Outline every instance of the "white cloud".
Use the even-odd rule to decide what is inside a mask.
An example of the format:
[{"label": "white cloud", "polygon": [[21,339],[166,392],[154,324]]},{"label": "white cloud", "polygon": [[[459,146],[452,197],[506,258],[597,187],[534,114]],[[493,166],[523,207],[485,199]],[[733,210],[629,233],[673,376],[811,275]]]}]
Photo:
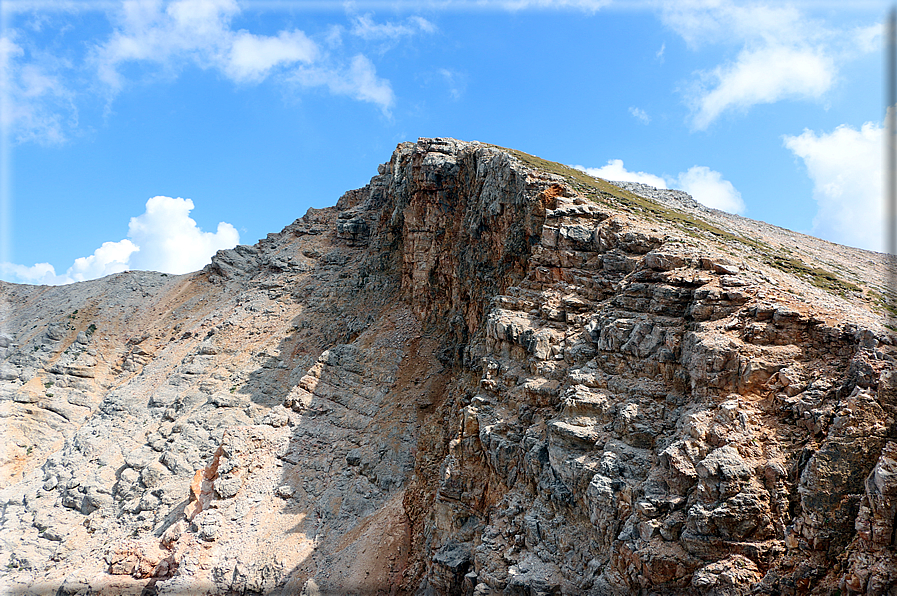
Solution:
[{"label": "white cloud", "polygon": [[[6,36],[0,38],[0,126],[21,142],[34,141],[44,144],[59,144],[65,141],[68,129],[77,123],[77,113],[72,100],[73,94],[53,71],[56,66],[52,60],[46,59],[38,62],[13,40],[16,32],[8,29]],[[25,62],[26,56],[33,61]]]},{"label": "white cloud", "polygon": [[23,50],[8,37],[0,37],[0,68],[7,69],[9,63],[13,57],[23,55]]},{"label": "white cloud", "polygon": [[118,26],[109,40],[95,48],[94,56],[100,79],[114,92],[118,92],[124,85],[119,69],[121,65],[130,62],[154,63],[165,68],[174,69],[182,62],[192,62],[204,68],[217,68],[234,80],[261,79],[276,63],[305,58],[314,53],[314,44],[299,31],[288,32],[282,31],[278,37],[255,36],[245,31],[234,32],[230,26],[231,20],[241,11],[234,0],[178,0],[167,5],[157,0],[133,0],[125,3],[118,17]]},{"label": "white cloud", "polygon": [[438,71],[446,83],[448,87],[451,98],[456,101],[460,99],[466,89],[466,76],[462,73],[457,72],[446,68],[443,68]]},{"label": "white cloud", "polygon": [[359,54],[352,59],[348,68],[337,69],[317,68],[298,69],[291,75],[290,80],[301,86],[309,87],[324,86],[328,88],[331,93],[338,95],[346,95],[358,100],[372,103],[379,106],[385,115],[389,114],[395,99],[390,82],[377,76],[375,67],[371,61],[363,55]]},{"label": "white cloud", "polygon": [[835,242],[878,251],[882,250],[883,230],[881,207],[883,166],[882,149],[883,127],[867,121],[859,130],[844,124],[829,133],[819,133],[808,130],[797,136],[784,136],[784,145],[803,160],[814,186],[813,196],[819,205],[813,224],[813,234]]},{"label": "white cloud", "polygon": [[[272,36],[254,34],[245,30],[235,31],[230,25],[241,9],[234,0],[181,0],[165,5],[158,0],[134,0],[126,3],[119,16],[115,32],[107,41],[94,49],[93,58],[99,77],[113,96],[123,89],[125,82],[120,70],[127,63],[155,65],[164,72],[176,73],[181,65],[190,63],[217,70],[233,81],[240,83],[260,83],[278,71],[286,73],[285,79],[301,82],[303,86],[324,86],[332,92],[375,104],[387,114],[395,99],[389,81],[377,77],[373,63],[361,53],[349,60],[334,59],[300,29],[283,30]],[[358,17],[352,33],[365,39],[394,39],[407,35],[436,30],[432,23],[420,17],[410,17],[401,23],[376,24],[368,17]],[[331,30],[329,45],[339,45],[337,38],[332,39],[335,30]]]},{"label": "white cloud", "polygon": [[858,27],[852,31],[857,49],[862,53],[869,53],[881,51],[882,47],[883,26],[879,23],[865,27]]},{"label": "white cloud", "polygon": [[656,53],[655,55],[656,59],[662,62],[664,61],[665,47],[665,42],[662,42],[662,44],[660,48]]},{"label": "white cloud", "polygon": [[695,111],[694,124],[697,129],[705,129],[726,110],[740,110],[745,111],[753,105],[776,102],[786,98],[811,99],[820,97],[831,88],[836,71],[834,61],[817,48],[798,48],[775,46],[752,51],[746,50],[741,52],[735,62],[718,68],[704,77],[712,82],[709,90],[702,88],[693,102]]},{"label": "white cloud", "polygon": [[723,114],[731,111],[745,112],[755,105],[776,102],[788,99],[821,100],[836,83],[841,68],[856,55],[877,50],[876,25],[848,30],[839,30],[809,17],[793,6],[780,6],[760,4],[740,4],[727,0],[693,0],[662,4],[661,19],[695,49],[708,44],[727,43],[740,45],[741,49],[735,58],[712,69],[697,73],[697,80],[688,86],[687,101],[693,110],[692,123],[696,129],[705,129]]},{"label": "white cloud", "polygon": [[[64,143],[78,124],[78,102],[101,94],[106,101],[107,111],[115,97],[139,79],[174,78],[188,65],[214,71],[236,84],[259,84],[272,78],[282,82],[300,82],[299,87],[322,87],[329,92],[374,104],[388,117],[396,99],[390,81],[378,75],[375,65],[363,52],[348,53],[339,40],[344,28],[334,26],[322,33],[317,41],[295,27],[265,35],[234,27],[243,10],[236,0],[127,0],[94,5],[94,9],[107,13],[112,31],[83,45],[84,54],[76,57],[77,49],[63,56],[43,47],[33,31],[5,29],[0,41],[0,124],[17,142]],[[403,38],[434,33],[438,29],[430,20],[414,15],[398,21],[377,22],[367,15],[355,18],[350,33],[365,44],[378,43],[380,53]],[[83,4],[65,7],[36,5],[32,10],[40,14],[53,10],[74,11],[85,9]]]},{"label": "white cloud", "polygon": [[180,274],[199,269],[207,263],[217,250],[234,247],[239,241],[239,233],[230,223],[219,222],[216,233],[203,232],[188,214],[194,207],[193,201],[188,199],[157,196],[147,200],[145,213],[130,220],[128,236],[141,248],[131,261],[132,268]]},{"label": "white cloud", "polygon": [[[515,11],[529,9],[574,9],[592,13],[596,12],[611,4],[611,0],[499,0],[494,2],[482,1],[473,3],[473,7],[502,8],[500,9]],[[465,5],[464,1],[456,4]]]},{"label": "white cloud", "polygon": [[366,40],[396,39],[421,33],[432,33],[436,32],[436,26],[431,22],[419,16],[411,16],[401,23],[386,22],[381,24],[375,23],[369,14],[355,17],[351,31],[351,34]]},{"label": "white cloud", "polygon": [[677,178],[669,180],[671,186],[683,190],[689,194],[697,201],[708,207],[734,213],[744,213],[746,208],[739,191],[735,189],[732,183],[722,178],[722,174],[705,166],[692,166],[688,171],[680,173]]},{"label": "white cloud", "polygon": [[224,70],[235,81],[257,81],[266,77],[271,69],[278,65],[298,62],[311,63],[317,55],[317,46],[298,29],[291,32],[281,31],[277,37],[257,36],[241,30],[233,41],[228,61]]},{"label": "white cloud", "polygon": [[178,274],[198,270],[208,263],[216,251],[234,247],[239,241],[239,233],[230,223],[220,222],[216,232],[203,232],[189,215],[195,204],[189,199],[156,196],[148,200],[144,214],[130,219],[128,238],[117,242],[105,242],[89,256],[77,258],[64,274],[58,276],[50,263],[39,263],[29,267],[12,263],[0,263],[0,277],[11,281],[24,283],[58,285],[97,278],[131,269],[150,270]]},{"label": "white cloud", "polygon": [[797,43],[817,39],[823,29],[819,23],[810,19],[793,6],[785,5],[778,6],[755,3],[737,3],[730,0],[683,0],[678,2],[669,2],[661,4],[661,17],[664,23],[676,32],[691,48],[698,48],[704,45],[724,42],[748,43],[752,44],[779,43],[790,38]]},{"label": "white cloud", "polygon": [[386,112],[394,103],[394,94],[388,81],[377,77],[375,68],[372,62],[360,53],[352,59],[350,69],[339,79],[340,85],[330,85],[331,90],[335,93],[345,93],[359,100],[370,102],[379,105]]},{"label": "white cloud", "polygon": [[129,240],[125,239],[118,242],[105,242],[90,256],[77,258],[67,272],[65,277],[74,281],[81,281],[98,278],[103,276],[129,270],[129,260],[132,254],[140,250],[138,246]]},{"label": "white cloud", "polygon": [[67,283],[74,281],[61,276],[57,276],[52,265],[48,263],[38,263],[30,267],[6,262],[0,262],[0,278],[18,283],[23,283],[43,285],[57,285]]},{"label": "white cloud", "polygon": [[745,205],[740,194],[729,181],[723,179],[722,174],[705,166],[695,166],[675,177],[661,177],[645,172],[635,172],[625,169],[622,159],[611,159],[606,165],[599,168],[588,168],[577,165],[571,166],[592,176],[611,181],[635,182],[649,185],[659,189],[675,188],[683,190],[689,194],[697,201],[708,207],[735,213],[744,213]]},{"label": "white cloud", "polygon": [[149,62],[173,69],[179,61],[192,61],[205,68],[217,65],[224,66],[234,35],[229,27],[231,19],[240,12],[235,0],[178,0],[165,5],[159,0],[130,0],[124,2],[117,18],[117,26],[109,40],[95,47],[93,57],[100,79],[115,94],[122,89],[124,82],[119,72],[120,65],[130,62]]},{"label": "white cloud", "polygon": [[596,177],[611,181],[617,181],[636,182],[646,184],[658,188],[663,189],[667,188],[665,180],[658,176],[644,172],[633,172],[626,169],[621,159],[613,159],[608,161],[607,165],[597,168],[588,168],[577,165],[573,167],[590,175]]},{"label": "white cloud", "polygon": [[629,110],[630,114],[641,122],[646,125],[650,123],[650,118],[646,112],[640,108],[636,107],[630,107]]}]

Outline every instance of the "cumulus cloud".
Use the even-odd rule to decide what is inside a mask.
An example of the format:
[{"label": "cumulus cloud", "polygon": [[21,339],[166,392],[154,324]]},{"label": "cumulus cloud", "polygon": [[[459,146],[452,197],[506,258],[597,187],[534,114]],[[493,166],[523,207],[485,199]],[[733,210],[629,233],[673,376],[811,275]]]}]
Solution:
[{"label": "cumulus cloud", "polygon": [[57,276],[54,267],[48,263],[38,263],[32,266],[27,266],[5,262],[0,262],[0,278],[11,282],[45,285],[57,285],[66,283],[70,283],[75,280],[66,279],[64,276]]},{"label": "cumulus cloud", "polygon": [[77,258],[67,272],[66,277],[74,281],[81,281],[98,278],[103,276],[129,270],[129,260],[132,254],[140,250],[138,246],[129,240],[125,239],[117,242],[105,242],[89,256]]},{"label": "cumulus cloud", "polygon": [[734,213],[744,213],[746,209],[740,193],[731,182],[722,178],[722,174],[705,166],[694,166],[679,174],[677,178],[670,180],[671,186],[683,190],[689,194],[697,201],[708,207]]},{"label": "cumulus cloud", "polygon": [[217,250],[234,247],[239,241],[239,233],[230,223],[219,222],[216,232],[203,232],[189,215],[195,206],[191,199],[157,196],[147,200],[145,213],[130,220],[128,235],[140,248],[130,262],[132,268],[179,274],[199,269],[205,265]]},{"label": "cumulus cloud", "polygon": [[308,63],[313,61],[317,53],[317,46],[299,30],[289,31],[282,31],[275,37],[253,35],[245,31],[240,31],[234,38],[224,70],[235,81],[257,81],[265,78],[272,69],[279,65],[299,62]]},{"label": "cumulus cloud", "polygon": [[882,144],[883,127],[877,124],[868,122],[858,129],[843,124],[827,134],[806,130],[798,136],[784,136],[784,145],[803,160],[814,186],[813,196],[818,204],[818,210],[813,222],[813,234],[835,242],[878,251],[882,250],[883,232],[881,197],[883,169]]},{"label": "cumulus cloud", "polygon": [[611,181],[635,182],[649,185],[661,189],[674,188],[683,190],[689,194],[697,201],[708,207],[735,213],[744,213],[746,208],[740,193],[731,182],[723,179],[722,174],[705,166],[695,166],[675,177],[662,177],[645,172],[634,172],[626,169],[621,159],[611,159],[606,165],[599,168],[588,168],[577,165],[573,167],[592,176]]},{"label": "cumulus cloud", "polygon": [[723,114],[729,112],[745,112],[755,105],[778,102],[785,99],[819,100],[834,86],[842,66],[855,55],[877,50],[876,34],[879,24],[843,32],[829,27],[823,23],[809,18],[794,6],[780,6],[757,4],[738,4],[725,0],[697,0],[688,2],[664,3],[661,19],[695,49],[707,44],[736,43],[742,46],[736,57],[712,69],[697,73],[697,79],[687,86],[687,101],[692,109],[692,124],[697,129],[705,129]]},{"label": "cumulus cloud", "polygon": [[263,80],[275,67],[310,62],[316,58],[318,51],[317,45],[300,30],[280,31],[276,36],[256,35],[245,30],[233,31],[230,21],[241,12],[235,0],[177,0],[166,5],[158,1],[149,0],[141,2],[125,2],[117,20],[117,27],[109,39],[95,48],[93,57],[101,80],[115,93],[125,84],[119,71],[123,64],[131,62],[155,63],[165,68],[176,69],[180,63],[191,62],[205,68],[216,68],[234,81],[241,82]]},{"label": "cumulus cloud", "polygon": [[234,247],[239,241],[239,234],[231,224],[223,222],[218,224],[216,232],[203,232],[189,215],[195,206],[191,199],[157,196],[147,200],[145,212],[129,221],[128,238],[115,242],[105,242],[89,256],[77,258],[64,274],[59,275],[50,263],[40,263],[30,266],[0,262],[0,277],[9,281],[26,283],[56,285],[88,280],[132,269],[149,270],[178,274],[198,270],[208,263],[216,251]]},{"label": "cumulus cloud", "polygon": [[662,189],[667,189],[666,181],[661,177],[645,172],[635,172],[627,170],[624,166],[623,160],[619,159],[613,159],[608,161],[607,165],[597,168],[589,168],[578,165],[571,166],[592,176],[612,181],[638,182]]},{"label": "cumulus cloud", "polygon": [[157,0],[123,2],[118,14],[115,30],[108,40],[94,48],[93,60],[96,64],[100,80],[117,93],[125,84],[119,71],[120,65],[130,62],[150,62],[173,68],[179,60],[192,61],[205,68],[215,66],[224,67],[235,36],[230,29],[230,20],[240,12],[236,0],[178,0],[165,5]]},{"label": "cumulus cloud", "polygon": [[637,107],[630,107],[629,111],[631,115],[641,122],[646,125],[650,123],[650,118],[646,112],[642,109]]},{"label": "cumulus cloud", "polygon": [[22,265],[10,263],[0,263],[0,277],[9,281],[32,284],[49,285],[60,285],[93,279],[129,270],[129,260],[132,254],[138,251],[139,247],[127,239],[116,242],[105,242],[89,256],[77,258],[64,274],[57,274],[54,267],[48,263],[38,263],[29,267]]}]

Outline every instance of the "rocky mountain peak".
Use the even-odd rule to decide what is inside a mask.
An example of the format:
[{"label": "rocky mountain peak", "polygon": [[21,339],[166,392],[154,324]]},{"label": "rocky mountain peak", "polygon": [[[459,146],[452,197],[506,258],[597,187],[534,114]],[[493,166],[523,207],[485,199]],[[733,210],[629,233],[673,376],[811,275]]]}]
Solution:
[{"label": "rocky mountain peak", "polygon": [[0,398],[6,441],[0,474],[3,523],[0,575],[10,593],[105,594],[608,594],[887,593],[897,582],[893,552],[897,401],[893,335],[884,318],[885,256],[837,245],[704,207],[683,193],[596,179],[565,166],[495,145],[438,138],[400,144],[369,183],[253,245],[219,252],[204,270],[183,276],[134,271],[62,287],[3,285],[0,319]]}]

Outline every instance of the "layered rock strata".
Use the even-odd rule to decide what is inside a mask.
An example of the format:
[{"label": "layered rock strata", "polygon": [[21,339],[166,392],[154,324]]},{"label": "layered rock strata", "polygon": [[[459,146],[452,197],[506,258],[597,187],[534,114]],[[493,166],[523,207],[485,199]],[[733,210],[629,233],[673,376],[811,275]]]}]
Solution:
[{"label": "layered rock strata", "polygon": [[401,144],[366,187],[346,193],[332,209],[314,210],[257,244],[220,252],[202,272],[181,276],[137,272],[56,288],[3,284],[0,396],[6,443],[2,463],[0,578],[15,594],[607,594],[888,593],[897,583],[894,543],[897,506],[897,389],[891,333],[874,309],[884,290],[883,258],[706,209],[683,197],[634,186],[621,188],[518,152],[448,138]]}]

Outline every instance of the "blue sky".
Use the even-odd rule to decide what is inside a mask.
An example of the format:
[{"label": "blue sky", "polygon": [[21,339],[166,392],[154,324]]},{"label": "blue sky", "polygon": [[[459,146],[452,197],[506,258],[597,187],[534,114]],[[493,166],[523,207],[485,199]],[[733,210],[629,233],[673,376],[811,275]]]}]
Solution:
[{"label": "blue sky", "polygon": [[845,244],[877,250],[881,247],[880,201],[883,110],[881,24],[889,5],[884,2],[737,2],[728,0],[644,1],[587,0],[295,1],[208,0],[46,1],[3,0],[0,44],[2,152],[0,175],[0,279],[26,283],[67,283],[134,268],[180,273],[201,268],[218,249],[253,242],[284,227],[311,207],[332,206],[344,191],[364,185],[399,142],[437,135],[495,143],[579,167],[607,179],[630,179],[688,191],[705,204]]}]

